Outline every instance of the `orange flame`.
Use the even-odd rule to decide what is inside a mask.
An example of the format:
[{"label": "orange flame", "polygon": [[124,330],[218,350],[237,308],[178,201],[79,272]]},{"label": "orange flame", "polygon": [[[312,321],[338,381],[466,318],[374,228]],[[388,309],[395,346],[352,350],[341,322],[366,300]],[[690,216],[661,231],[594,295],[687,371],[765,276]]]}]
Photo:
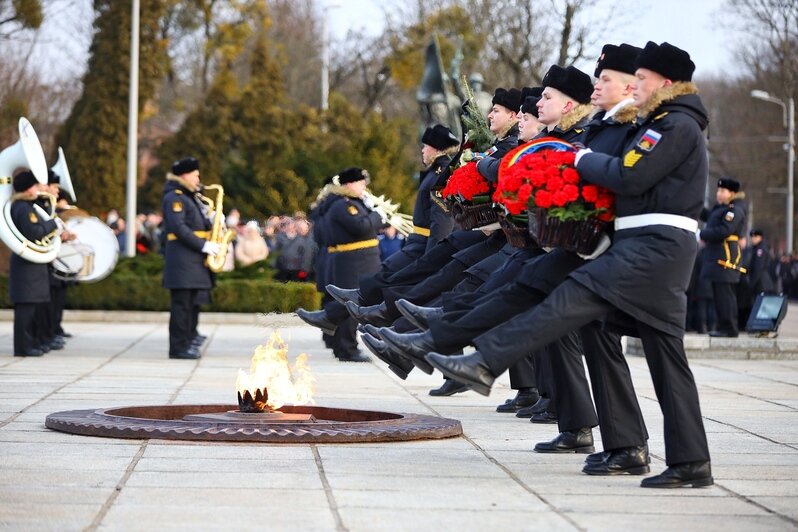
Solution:
[{"label": "orange flame", "polygon": [[256,391],[265,387],[268,392],[267,405],[273,409],[278,409],[285,404],[290,403],[296,405],[308,404],[313,402],[314,383],[315,379],[310,372],[307,362],[307,355],[303,353],[298,356],[294,365],[290,366],[287,356],[287,345],[281,338],[279,332],[275,331],[266,344],[257,347],[252,358],[249,373],[239,369],[238,377],[236,383],[236,390],[243,396],[248,389],[253,397]]}]

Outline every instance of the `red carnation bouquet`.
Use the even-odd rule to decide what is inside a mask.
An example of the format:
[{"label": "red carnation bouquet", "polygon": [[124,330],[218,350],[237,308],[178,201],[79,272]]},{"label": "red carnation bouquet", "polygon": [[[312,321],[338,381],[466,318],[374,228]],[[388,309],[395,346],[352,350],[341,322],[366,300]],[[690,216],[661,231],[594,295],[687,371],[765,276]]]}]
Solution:
[{"label": "red carnation bouquet", "polygon": [[477,170],[476,161],[472,161],[467,163],[453,171],[448,181],[441,194],[445,199],[473,202],[475,196],[489,193],[490,187],[488,182]]},{"label": "red carnation bouquet", "polygon": [[605,188],[583,182],[574,166],[575,150],[571,145],[563,141],[549,137],[544,137],[521,146],[508,153],[500,164],[498,185],[493,195],[493,200],[503,205],[511,215],[519,215],[528,209],[545,209],[548,216],[563,221],[581,221],[594,218],[607,222],[614,219],[614,194]]}]

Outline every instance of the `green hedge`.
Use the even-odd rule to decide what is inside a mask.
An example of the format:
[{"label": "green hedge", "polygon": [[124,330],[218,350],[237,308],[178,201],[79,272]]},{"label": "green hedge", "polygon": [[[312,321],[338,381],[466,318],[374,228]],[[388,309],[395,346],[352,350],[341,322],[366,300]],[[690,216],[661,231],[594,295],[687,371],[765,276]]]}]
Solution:
[{"label": "green hedge", "polygon": [[[70,287],[67,293],[67,308],[74,309],[169,311],[169,291],[161,286],[162,261],[159,256],[144,256],[131,259],[122,259],[109,277],[97,283],[83,283]],[[218,274],[216,287],[213,291],[213,303],[203,309],[214,312],[291,312],[299,308],[318,309],[320,305],[320,296],[312,283],[281,283],[271,281],[273,271],[263,264],[258,263],[235,272]],[[8,296],[8,278],[0,275],[0,308],[11,308]]]}]

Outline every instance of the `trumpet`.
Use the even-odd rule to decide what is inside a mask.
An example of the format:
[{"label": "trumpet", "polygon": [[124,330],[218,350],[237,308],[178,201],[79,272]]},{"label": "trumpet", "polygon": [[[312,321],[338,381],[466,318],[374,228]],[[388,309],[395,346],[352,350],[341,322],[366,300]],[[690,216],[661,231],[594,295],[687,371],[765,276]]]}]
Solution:
[{"label": "trumpet", "polygon": [[387,217],[389,225],[393,226],[399,233],[406,237],[414,231],[413,216],[398,212],[400,207],[384,197],[384,195],[376,196],[367,190],[363,194],[362,199],[372,204],[375,208],[379,208]]},{"label": "trumpet", "polygon": [[218,254],[214,256],[209,255],[206,259],[205,264],[212,272],[217,273],[221,272],[224,266],[230,242],[232,241],[236,234],[234,230],[222,226],[224,219],[223,208],[224,190],[222,185],[206,185],[201,188],[202,192],[209,190],[216,190],[217,193],[214,201],[199,192],[197,194],[198,198],[207,205],[209,209],[215,213],[210,236],[207,241],[217,243],[220,249]]}]

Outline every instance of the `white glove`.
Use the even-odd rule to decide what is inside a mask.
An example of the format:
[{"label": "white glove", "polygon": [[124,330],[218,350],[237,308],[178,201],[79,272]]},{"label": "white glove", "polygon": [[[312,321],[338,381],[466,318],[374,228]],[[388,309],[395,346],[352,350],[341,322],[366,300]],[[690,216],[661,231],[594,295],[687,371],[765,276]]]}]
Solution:
[{"label": "white glove", "polygon": [[387,215],[381,207],[374,207],[372,211],[380,215],[382,223],[387,225],[388,221],[388,217]]},{"label": "white glove", "polygon": [[592,150],[588,148],[584,149],[580,149],[577,153],[575,157],[574,166],[577,167],[581,157],[589,153],[592,153]]},{"label": "white glove", "polygon": [[57,227],[57,231],[59,235],[60,234],[66,230],[64,222],[60,218],[56,217],[55,219]]},{"label": "white glove", "polygon": [[368,209],[373,210],[375,205],[371,197],[372,196],[365,196],[361,199],[363,203]]},{"label": "white glove", "polygon": [[610,246],[612,242],[608,235],[604,233],[600,236],[600,240],[594,252],[589,255],[578,254],[583,260],[594,260],[606,251]]},{"label": "white glove", "polygon": [[397,215],[392,215],[389,220],[389,224],[395,227],[397,227],[401,226],[403,222],[403,218],[402,217]]},{"label": "white glove", "polygon": [[210,256],[215,256],[219,254],[220,248],[219,244],[214,242],[206,241],[203,245],[202,252]]}]

